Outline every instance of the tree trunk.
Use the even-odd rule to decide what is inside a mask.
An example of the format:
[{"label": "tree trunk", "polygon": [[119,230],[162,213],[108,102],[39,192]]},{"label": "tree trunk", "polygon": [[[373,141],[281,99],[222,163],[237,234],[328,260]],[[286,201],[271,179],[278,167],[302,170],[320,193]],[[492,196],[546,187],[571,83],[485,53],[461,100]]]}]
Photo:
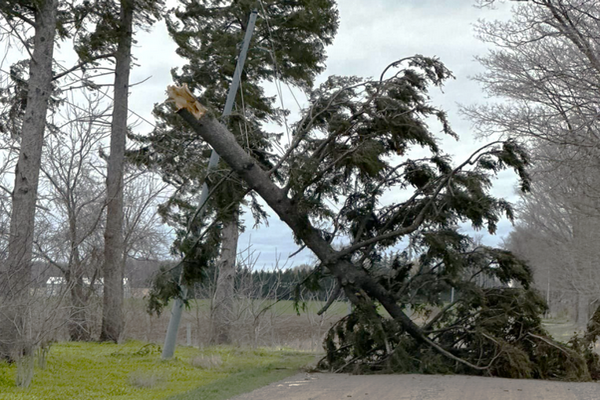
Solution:
[{"label": "tree trunk", "polygon": [[83,274],[79,273],[69,283],[70,297],[71,301],[69,322],[68,327],[70,339],[72,341],[87,341],[91,340],[91,334],[88,321],[86,315],[87,301],[85,293],[85,288],[83,280]]},{"label": "tree trunk", "polygon": [[77,230],[78,226],[77,214],[74,210],[74,205],[70,200],[73,195],[71,190],[75,188],[69,187],[66,192],[69,197],[67,197],[70,247],[71,253],[67,272],[65,276],[70,293],[70,314],[68,324],[69,335],[71,341],[89,341],[91,338],[91,334],[86,316],[87,300],[83,278],[84,276],[84,269],[79,250],[80,243]]},{"label": "tree trunk", "polygon": [[34,47],[30,66],[27,101],[22,127],[20,152],[15,171],[15,182],[12,194],[12,209],[10,229],[9,253],[7,263],[9,272],[5,278],[8,285],[6,294],[17,295],[29,286],[30,280],[35,211],[43,142],[48,104],[52,89],[52,67],[54,40],[56,29],[56,0],[47,0],[40,5],[35,14],[36,29],[34,39]]},{"label": "tree trunk", "polygon": [[595,291],[597,283],[595,278],[596,272],[593,264],[596,254],[595,230],[596,232],[595,221],[590,211],[590,199],[582,198],[579,202],[573,225],[573,241],[574,245],[572,250],[574,253],[573,258],[576,264],[571,272],[574,287],[576,291],[576,324],[580,327],[585,327],[588,321],[589,303],[589,295]]},{"label": "tree trunk", "polygon": [[107,175],[107,216],[105,234],[104,284],[103,295],[103,314],[100,340],[116,342],[120,339],[123,328],[123,314],[122,310],[123,298],[124,254],[123,231],[123,172],[128,110],[128,96],[129,76],[131,64],[131,49],[133,30],[133,0],[121,0],[120,29],[117,50],[115,54],[115,70],[114,99],[112,119],[110,152]]},{"label": "tree trunk", "polygon": [[54,40],[56,28],[57,0],[36,1],[35,18],[35,31],[32,57],[30,61],[27,101],[22,127],[19,157],[15,171],[15,182],[12,194],[12,207],[7,261],[0,282],[0,292],[5,297],[14,317],[7,313],[0,313],[0,356],[10,357],[16,345],[23,339],[18,332],[25,332],[23,324],[25,312],[19,307],[25,307],[31,284],[31,269],[35,214],[40,167],[48,103],[52,90],[52,67]]},{"label": "tree trunk", "polygon": [[237,253],[237,246],[239,234],[238,222],[239,216],[238,212],[235,212],[231,220],[224,224],[222,245],[220,260],[218,267],[218,276],[215,291],[213,298],[211,317],[211,342],[218,344],[228,344],[232,342],[231,328],[231,324],[233,320],[234,298],[234,283]]}]

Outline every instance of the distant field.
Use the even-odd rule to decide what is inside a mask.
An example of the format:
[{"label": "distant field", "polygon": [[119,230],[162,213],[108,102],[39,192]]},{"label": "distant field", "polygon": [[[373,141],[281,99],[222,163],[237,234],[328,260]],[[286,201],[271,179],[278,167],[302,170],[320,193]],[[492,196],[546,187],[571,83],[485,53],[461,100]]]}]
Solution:
[{"label": "distant field", "polygon": [[173,361],[160,361],[160,349],[156,346],[133,341],[122,345],[91,343],[61,343],[53,345],[47,359],[47,367],[43,370],[37,369],[31,387],[25,390],[14,386],[16,366],[0,362],[0,400],[46,400],[69,399],[85,400],[106,399],[133,400],[156,400],[178,395],[177,399],[188,398],[183,394],[193,389],[203,400],[224,399],[254,389],[257,384],[264,385],[295,373],[304,365],[312,363],[316,353],[293,351],[282,349],[215,347],[201,349],[178,347]]},{"label": "distant field", "polygon": [[[283,300],[273,304],[273,310],[284,315],[297,315],[293,300]],[[299,303],[298,306],[300,310],[300,313],[316,314],[324,306],[326,302],[318,301],[311,301],[304,303]],[[326,312],[327,315],[332,316],[337,316],[342,317],[348,314],[348,302],[341,302],[337,301],[330,306]]]},{"label": "distant field", "polygon": [[[293,300],[276,301],[265,299],[241,299],[235,303],[234,317],[230,323],[233,329],[232,343],[249,346],[285,347],[311,351],[321,351],[323,338],[328,329],[337,321],[348,313],[348,302],[334,302],[324,315],[319,316],[315,314],[324,306],[325,302],[311,301],[304,304],[300,303],[300,316],[296,313]],[[162,344],[165,336],[170,316],[171,307],[167,307],[160,316],[146,314],[146,303],[141,299],[127,299],[125,306],[125,338]],[[184,310],[178,336],[178,344],[183,345],[202,346],[210,341],[210,299],[189,300],[189,307]],[[100,318],[96,319],[98,326],[94,329],[99,329]],[[67,340],[66,336],[61,340]]]},{"label": "distant field", "polygon": [[566,320],[551,319],[543,320],[543,326],[554,339],[561,342],[567,342],[576,332],[581,333],[582,329],[577,327],[576,325]]},{"label": "distant field", "polygon": [[[272,310],[277,313],[284,315],[295,315],[296,313],[293,300],[282,300],[277,302],[274,300],[268,300],[258,299],[254,302],[260,303],[261,307],[266,307],[272,305]],[[309,301],[305,303],[300,302],[299,305],[301,313],[306,313],[315,314],[327,303],[323,301]],[[335,301],[326,312],[329,315],[345,316],[348,312],[348,302]],[[210,307],[210,300],[208,299],[190,300],[190,310],[194,310],[197,308],[208,311]],[[142,299],[131,299],[130,301],[137,303],[140,303],[140,306],[145,306]]]}]

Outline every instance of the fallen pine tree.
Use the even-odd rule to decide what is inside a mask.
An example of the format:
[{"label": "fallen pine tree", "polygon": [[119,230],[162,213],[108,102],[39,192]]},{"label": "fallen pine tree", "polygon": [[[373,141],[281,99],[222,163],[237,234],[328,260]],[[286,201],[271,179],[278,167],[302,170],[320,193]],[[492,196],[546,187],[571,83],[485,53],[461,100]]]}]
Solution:
[{"label": "fallen pine tree", "polygon": [[[417,55],[387,66],[379,80],[332,77],[310,94],[310,105],[294,128],[291,142],[275,165],[266,170],[212,113],[194,116],[191,112],[206,107],[171,95],[180,115],[218,154],[247,187],[258,194],[292,230],[299,245],[308,247],[319,259],[313,283],[325,276],[333,276],[355,310],[331,329],[325,342],[327,354],[321,365],[333,370],[359,372],[382,371],[480,374],[505,377],[553,379],[581,381],[597,377],[598,358],[590,349],[598,333],[590,333],[563,345],[551,339],[542,327],[541,317],[547,305],[532,288],[532,274],[527,265],[507,251],[475,244],[471,237],[459,232],[459,223],[469,222],[476,229],[485,228],[493,234],[502,215],[513,218],[510,204],[489,194],[492,176],[509,167],[515,170],[525,192],[529,186],[527,153],[512,140],[494,142],[481,147],[459,165],[453,167],[424,121],[436,117],[445,133],[454,136],[444,113],[428,103],[427,85],[438,86],[452,75],[439,61]],[[384,272],[375,265],[388,251],[405,239],[418,256],[415,261],[398,255]],[[440,294],[453,288],[461,295],[450,304],[442,302]],[[336,238],[346,244],[334,247]]]}]

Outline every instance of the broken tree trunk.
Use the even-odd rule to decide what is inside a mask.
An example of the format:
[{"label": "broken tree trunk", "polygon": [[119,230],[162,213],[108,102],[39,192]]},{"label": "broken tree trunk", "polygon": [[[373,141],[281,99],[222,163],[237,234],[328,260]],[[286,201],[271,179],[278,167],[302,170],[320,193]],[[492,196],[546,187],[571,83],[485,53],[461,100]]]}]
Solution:
[{"label": "broken tree trunk", "polygon": [[[176,111],[220,156],[248,185],[260,195],[275,212],[313,252],[339,282],[350,301],[357,306],[372,306],[372,300],[378,301],[395,320],[401,325],[404,330],[419,342],[427,344],[445,356],[477,370],[485,369],[488,367],[480,367],[458,357],[431,340],[402,310],[392,294],[388,291],[363,269],[353,264],[348,255],[334,249],[328,241],[322,237],[318,230],[313,227],[305,213],[301,212],[283,190],[273,183],[269,175],[237,142],[233,134],[223,125],[209,115],[203,115],[199,121],[184,107]],[[414,229],[409,227],[407,233]]]}]

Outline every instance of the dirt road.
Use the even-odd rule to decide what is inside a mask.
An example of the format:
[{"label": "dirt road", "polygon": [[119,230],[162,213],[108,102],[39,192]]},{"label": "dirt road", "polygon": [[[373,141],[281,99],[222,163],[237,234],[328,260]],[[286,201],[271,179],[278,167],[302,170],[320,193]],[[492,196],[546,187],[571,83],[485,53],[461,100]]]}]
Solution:
[{"label": "dirt road", "polygon": [[369,400],[600,400],[600,383],[569,383],[533,380],[519,380],[495,378],[485,378],[468,376],[402,375],[363,375],[359,376],[339,374],[302,373],[247,394],[236,397],[232,400],[344,400],[352,399]]}]

